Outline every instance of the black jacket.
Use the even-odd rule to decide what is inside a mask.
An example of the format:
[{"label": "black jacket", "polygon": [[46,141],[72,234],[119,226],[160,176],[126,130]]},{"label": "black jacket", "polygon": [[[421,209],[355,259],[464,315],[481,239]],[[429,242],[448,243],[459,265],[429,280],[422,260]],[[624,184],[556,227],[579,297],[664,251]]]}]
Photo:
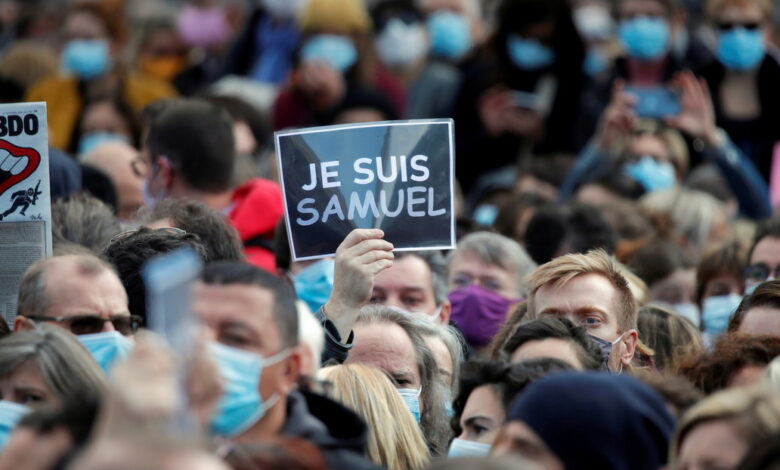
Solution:
[{"label": "black jacket", "polygon": [[306,439],[316,445],[323,454],[329,469],[338,470],[365,470],[381,469],[364,457],[368,437],[367,425],[353,412],[341,405],[323,396],[303,391],[297,391],[290,394],[287,399],[287,419],[281,431],[282,435]]}]

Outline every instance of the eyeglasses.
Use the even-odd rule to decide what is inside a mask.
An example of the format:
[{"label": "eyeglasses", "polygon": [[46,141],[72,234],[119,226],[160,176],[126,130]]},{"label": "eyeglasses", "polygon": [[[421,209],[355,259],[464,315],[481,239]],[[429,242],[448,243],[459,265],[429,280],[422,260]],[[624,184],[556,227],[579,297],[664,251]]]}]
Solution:
[{"label": "eyeglasses", "polygon": [[[175,235],[185,235],[188,233],[184,230],[176,227],[164,227],[156,229],[150,229],[149,232],[158,232],[167,233]],[[118,241],[125,239],[138,232],[141,229],[131,229],[119,233],[115,235],[110,239],[109,244],[110,245]]]},{"label": "eyeglasses", "polygon": [[128,336],[134,334],[138,329],[142,322],[142,318],[137,315],[119,315],[105,318],[95,315],[75,315],[77,316],[63,317],[31,316],[26,317],[32,320],[55,322],[65,324],[72,333],[76,335],[82,335],[98,333],[102,331],[106,322],[111,322],[115,330],[123,335]]},{"label": "eyeglasses", "polygon": [[777,279],[780,275],[780,265],[770,268],[766,263],[757,263],[747,267],[744,272],[745,281],[748,283],[757,283],[765,281],[771,276]]},{"label": "eyeglasses", "polygon": [[743,28],[747,30],[754,31],[760,28],[761,24],[757,22],[736,23],[734,22],[722,22],[717,24],[717,28],[721,31],[729,31],[738,28]]}]

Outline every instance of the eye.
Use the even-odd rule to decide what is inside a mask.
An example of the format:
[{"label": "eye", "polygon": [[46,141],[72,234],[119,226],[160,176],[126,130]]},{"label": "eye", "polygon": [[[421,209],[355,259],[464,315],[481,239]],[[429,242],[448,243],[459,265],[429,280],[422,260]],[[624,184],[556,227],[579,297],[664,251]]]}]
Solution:
[{"label": "eye", "polygon": [[452,282],[455,286],[460,287],[464,287],[469,285],[473,283],[473,279],[472,277],[467,275],[462,274],[454,277]]},{"label": "eye", "polygon": [[597,317],[593,316],[588,316],[583,319],[581,323],[585,326],[589,328],[592,328],[600,326],[602,324],[601,320]]},{"label": "eye", "polygon": [[19,402],[26,405],[31,405],[44,402],[45,400],[42,394],[33,393],[29,392],[23,392],[19,394]]},{"label": "eye", "polygon": [[369,303],[380,304],[385,302],[385,298],[381,296],[377,295],[376,296],[372,296]]},{"label": "eye", "polygon": [[219,342],[225,345],[239,347],[245,346],[249,344],[249,339],[243,335],[235,333],[229,332],[222,332],[218,338],[218,342]]},{"label": "eye", "polygon": [[402,299],[403,304],[409,306],[416,306],[422,303],[422,299],[418,297],[406,297]]},{"label": "eye", "polygon": [[498,281],[490,279],[487,279],[482,282],[482,287],[489,290],[493,291],[497,291],[501,289],[501,287],[502,287]]},{"label": "eye", "polygon": [[478,425],[479,424],[474,424],[473,426],[472,424],[473,431],[476,436],[479,436],[486,432],[490,431],[490,429],[484,426]]}]

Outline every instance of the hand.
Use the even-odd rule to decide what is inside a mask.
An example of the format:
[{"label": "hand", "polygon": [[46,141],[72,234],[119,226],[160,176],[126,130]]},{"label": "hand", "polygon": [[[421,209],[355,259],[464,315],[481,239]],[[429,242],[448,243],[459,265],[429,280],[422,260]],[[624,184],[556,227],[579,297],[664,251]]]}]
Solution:
[{"label": "hand", "polygon": [[300,66],[298,76],[298,87],[304,94],[308,96],[316,110],[325,110],[335,105],[343,99],[346,89],[346,84],[344,78],[340,73],[321,61],[307,61]]},{"label": "hand", "polygon": [[520,108],[515,104],[511,91],[502,86],[496,86],[487,90],[479,99],[478,108],[482,122],[489,135],[498,136],[504,133],[509,133],[529,137],[537,137],[542,130],[543,118],[537,111]]},{"label": "hand", "polygon": [[188,401],[188,408],[195,418],[201,429],[208,429],[212,417],[223,391],[222,384],[216,365],[209,357],[206,352],[205,343],[202,341],[197,344],[193,357],[188,366],[189,372],[186,383],[186,389]]},{"label": "hand", "polygon": [[666,124],[682,131],[695,138],[701,139],[710,146],[716,144],[718,137],[713,106],[708,87],[704,79],[698,79],[690,72],[683,72],[676,75],[673,82],[681,91],[681,113],[677,116],[670,116],[665,119]]},{"label": "hand", "polygon": [[618,79],[613,86],[610,102],[602,114],[599,124],[595,142],[600,151],[607,153],[613,151],[622,137],[634,131],[638,119],[634,110],[636,103],[636,97],[630,94],[624,92],[624,82]]},{"label": "hand", "polygon": [[394,245],[382,239],[384,233],[377,229],[356,229],[349,233],[337,250],[336,255],[333,290],[329,299],[324,307],[326,315],[334,324],[338,330],[342,340],[346,342],[361,308],[368,303],[372,295],[374,278],[382,271],[392,266],[394,256],[392,250]]}]

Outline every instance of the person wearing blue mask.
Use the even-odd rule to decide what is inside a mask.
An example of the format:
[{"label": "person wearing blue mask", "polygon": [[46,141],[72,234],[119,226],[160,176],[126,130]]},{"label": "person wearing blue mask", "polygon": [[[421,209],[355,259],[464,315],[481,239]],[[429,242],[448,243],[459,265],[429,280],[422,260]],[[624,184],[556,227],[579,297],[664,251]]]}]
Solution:
[{"label": "person wearing blue mask", "polygon": [[575,120],[580,107],[585,47],[573,23],[570,2],[562,0],[504,0],[499,3],[494,32],[481,49],[469,62],[456,103],[454,117],[460,128],[470,129],[456,136],[457,158],[457,177],[465,193],[473,190],[480,175],[515,163],[521,148],[531,148],[538,154],[567,153],[574,151]]},{"label": "person wearing blue mask", "polygon": [[108,142],[122,142],[136,147],[139,139],[140,130],[135,113],[124,100],[116,98],[104,99],[87,100],[82,110],[77,127],[77,134],[74,139],[74,147],[70,149],[74,155],[80,158],[103,143]]},{"label": "person wearing blue mask", "polygon": [[463,365],[463,374],[458,388],[459,392],[453,403],[454,417],[452,424],[455,438],[451,443],[448,453],[448,458],[467,457],[484,457],[488,455],[501,427],[505,422],[507,411],[513,401],[530,383],[550,373],[572,370],[571,365],[556,359],[538,358],[511,365],[497,361],[469,361]]},{"label": "person wearing blue mask", "polygon": [[31,330],[47,323],[64,328],[77,336],[105,372],[109,372],[114,363],[127,355],[133,343],[130,339],[140,325],[142,319],[129,313],[127,293],[112,266],[90,253],[57,256],[36,263],[26,271],[20,283],[16,318],[14,320],[14,331]]},{"label": "person wearing blue mask", "polygon": [[714,247],[704,253],[697,267],[696,278],[696,299],[701,311],[700,325],[704,338],[711,344],[716,337],[726,331],[729,321],[736,311],[743,298],[745,283],[743,276],[743,269],[747,255],[747,247],[735,240]]},{"label": "person wearing blue mask", "polygon": [[178,95],[171,85],[148,75],[118,67],[117,60],[124,45],[124,26],[121,19],[124,15],[119,12],[110,12],[110,8],[94,3],[77,2],[71,5],[64,14],[61,28],[62,46],[60,53],[61,70],[60,75],[46,78],[28,88],[24,101],[47,101],[47,107],[50,142],[54,147],[64,150],[76,149],[78,145],[78,120],[87,98],[102,95],[123,96],[134,113],[139,111],[147,105],[159,99],[171,98]]},{"label": "person wearing blue mask", "polygon": [[363,456],[367,440],[366,426],[354,413],[324,397],[297,388],[301,370],[301,352],[298,342],[298,319],[293,291],[282,280],[265,271],[242,262],[216,262],[206,267],[202,279],[193,292],[193,310],[204,326],[204,335],[209,341],[207,351],[223,382],[223,390],[208,427],[211,435],[242,443],[260,443],[274,436],[302,437],[319,447],[329,468],[376,469]]},{"label": "person wearing blue mask", "polygon": [[107,390],[108,384],[106,377],[87,351],[74,336],[63,329],[53,325],[43,324],[33,330],[21,331],[0,339],[0,453],[7,442],[9,436],[19,419],[31,410],[64,405],[71,398],[89,396],[98,396]]},{"label": "person wearing blue mask", "polygon": [[402,114],[406,100],[403,85],[378,62],[369,59],[373,54],[372,48],[371,19],[364,3],[360,0],[308,0],[299,17],[301,36],[301,46],[298,51],[296,65],[285,88],[281,90],[275,101],[273,121],[277,129],[322,124],[328,116],[328,112],[340,104],[351,92],[365,90],[380,92],[388,98],[397,114]]},{"label": "person wearing blue mask", "polygon": [[780,116],[780,95],[773,84],[780,80],[780,64],[768,48],[765,37],[768,33],[774,9],[773,3],[767,0],[744,2],[729,0],[713,0],[707,3],[707,17],[709,25],[715,33],[715,61],[697,71],[707,82],[714,105],[717,122],[731,137],[736,145],[758,168],[765,180],[769,179],[774,145],[780,138],[780,133],[774,124]]}]

